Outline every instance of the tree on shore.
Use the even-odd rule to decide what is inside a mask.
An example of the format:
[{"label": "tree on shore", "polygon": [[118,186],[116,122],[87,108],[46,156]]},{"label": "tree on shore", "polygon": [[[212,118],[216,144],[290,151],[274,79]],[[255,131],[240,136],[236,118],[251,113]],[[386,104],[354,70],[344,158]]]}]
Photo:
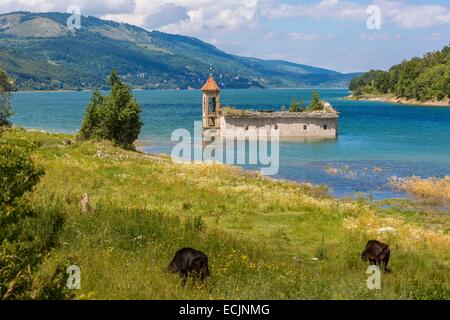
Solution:
[{"label": "tree on shore", "polygon": [[79,136],[82,140],[95,139],[93,138],[100,139],[101,137],[101,132],[100,128],[101,122],[100,114],[104,99],[102,95],[99,90],[95,90],[87,106],[85,113],[84,118],[81,125]]},{"label": "tree on shore", "polygon": [[13,85],[7,75],[4,71],[0,69],[0,127],[12,125],[10,124],[9,117],[13,114],[11,110],[10,99],[11,92],[13,89]]},{"label": "tree on shore", "polygon": [[415,58],[401,63],[392,67],[387,71],[377,70],[371,70],[352,80],[349,86],[353,96],[358,97],[366,95],[390,95],[398,98],[413,99],[420,101],[431,101],[435,100],[440,101],[450,99],[450,44],[440,51],[432,52],[426,54],[421,58]]},{"label": "tree on shore", "polygon": [[80,140],[99,139],[109,140],[118,145],[124,148],[133,149],[133,142],[138,138],[142,124],[140,117],[141,110],[140,106],[132,94],[131,89],[128,85],[122,82],[114,68],[111,73],[108,81],[111,88],[110,94],[104,97],[97,89],[93,94],[86,110],[80,130],[79,136]]}]

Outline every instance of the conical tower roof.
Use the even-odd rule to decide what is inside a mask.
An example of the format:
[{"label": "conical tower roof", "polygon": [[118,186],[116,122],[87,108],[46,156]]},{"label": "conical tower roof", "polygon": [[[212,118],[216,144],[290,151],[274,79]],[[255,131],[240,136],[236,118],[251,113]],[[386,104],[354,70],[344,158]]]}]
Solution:
[{"label": "conical tower roof", "polygon": [[210,75],[203,87],[200,89],[203,91],[220,91],[220,89],[216,82],[215,81],[214,77],[211,75]]}]

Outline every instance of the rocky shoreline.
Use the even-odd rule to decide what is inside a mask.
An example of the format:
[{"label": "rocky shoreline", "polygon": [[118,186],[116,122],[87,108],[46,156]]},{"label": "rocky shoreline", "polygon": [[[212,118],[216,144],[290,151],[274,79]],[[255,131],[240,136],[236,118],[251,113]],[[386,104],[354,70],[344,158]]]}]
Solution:
[{"label": "rocky shoreline", "polygon": [[347,97],[344,99],[349,100],[374,101],[386,102],[391,103],[405,104],[414,105],[431,106],[450,107],[450,100],[434,101],[420,101],[413,99],[399,98],[393,97],[373,96],[369,96],[355,97],[351,95]]}]

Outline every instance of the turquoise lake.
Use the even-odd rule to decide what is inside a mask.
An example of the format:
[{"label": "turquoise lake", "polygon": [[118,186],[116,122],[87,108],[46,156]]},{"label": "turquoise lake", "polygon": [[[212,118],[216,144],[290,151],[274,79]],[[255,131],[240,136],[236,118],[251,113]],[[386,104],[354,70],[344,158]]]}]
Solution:
[{"label": "turquoise lake", "polygon": [[[332,194],[339,196],[350,196],[361,193],[369,194],[376,199],[405,196],[404,194],[393,192],[388,185],[388,178],[392,176],[405,177],[414,175],[424,177],[450,175],[450,108],[413,106],[378,102],[348,101],[342,100],[349,92],[344,89],[320,89],[320,96],[340,112],[339,125],[339,135],[337,139],[302,143],[286,142],[280,143],[280,169],[277,178],[328,185]],[[150,146],[144,147],[144,151],[152,153],[170,153],[173,145],[170,141],[172,131],[178,128],[184,128],[192,130],[194,121],[201,120],[201,91],[156,90],[158,91],[133,91],[141,106],[144,125],[139,139],[148,142]],[[91,92],[19,92],[12,95],[13,110],[15,114],[12,119],[15,125],[58,132],[77,132],[87,103],[90,97]],[[230,105],[238,108],[279,110],[282,105],[289,106],[292,96],[308,101],[311,93],[311,89],[261,90],[222,90],[221,105]],[[336,168],[338,172],[330,173],[329,168]]]}]

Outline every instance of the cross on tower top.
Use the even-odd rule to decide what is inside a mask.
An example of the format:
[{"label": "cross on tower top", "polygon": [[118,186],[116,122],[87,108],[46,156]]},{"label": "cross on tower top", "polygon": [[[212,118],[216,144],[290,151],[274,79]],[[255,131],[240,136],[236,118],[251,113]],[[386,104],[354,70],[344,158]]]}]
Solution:
[{"label": "cross on tower top", "polygon": [[213,66],[210,66],[209,71],[210,69],[210,76],[213,76],[214,69]]}]

